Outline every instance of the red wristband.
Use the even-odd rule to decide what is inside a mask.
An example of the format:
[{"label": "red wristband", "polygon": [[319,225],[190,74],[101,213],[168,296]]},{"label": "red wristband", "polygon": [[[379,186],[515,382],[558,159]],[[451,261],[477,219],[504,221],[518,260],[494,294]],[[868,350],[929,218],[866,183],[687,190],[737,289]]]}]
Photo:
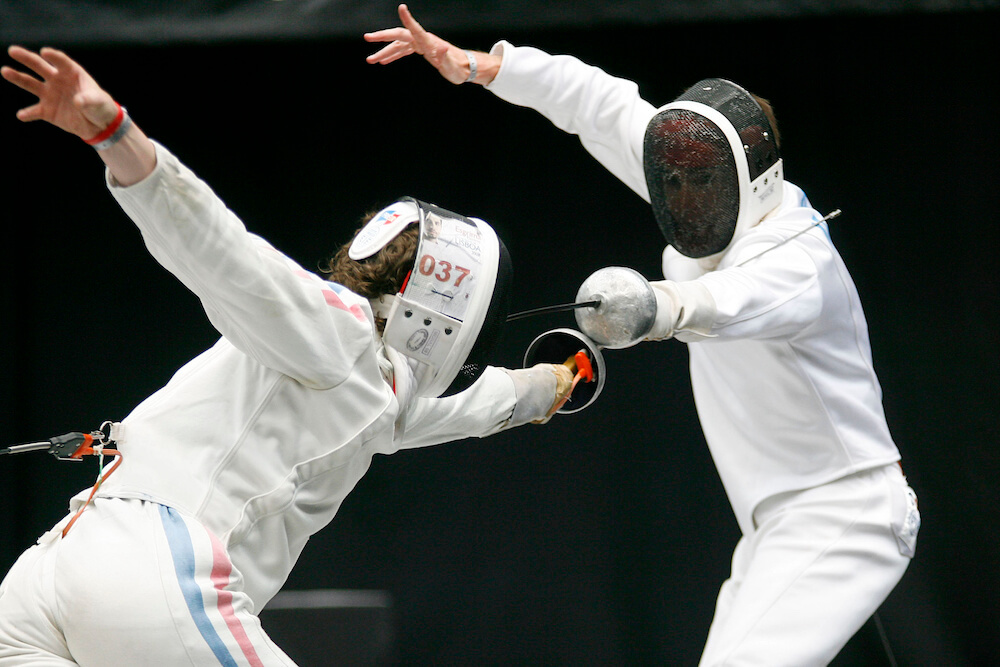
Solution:
[{"label": "red wristband", "polygon": [[94,137],[90,139],[84,139],[85,143],[92,146],[100,143],[111,137],[118,129],[124,120],[125,116],[124,108],[116,102],[118,110],[116,117],[104,130]]}]

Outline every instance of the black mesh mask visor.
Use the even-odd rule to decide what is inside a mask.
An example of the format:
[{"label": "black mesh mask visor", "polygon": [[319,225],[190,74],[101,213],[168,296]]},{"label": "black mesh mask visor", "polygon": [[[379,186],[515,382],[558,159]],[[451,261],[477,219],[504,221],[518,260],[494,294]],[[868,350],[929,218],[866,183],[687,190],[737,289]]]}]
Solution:
[{"label": "black mesh mask visor", "polygon": [[644,141],[644,170],[654,216],[668,243],[683,255],[699,259],[726,250],[739,228],[753,224],[780,202],[780,158],[770,123],[756,100],[739,86],[721,79],[706,79],[693,86],[676,100],[662,108],[647,126]]}]

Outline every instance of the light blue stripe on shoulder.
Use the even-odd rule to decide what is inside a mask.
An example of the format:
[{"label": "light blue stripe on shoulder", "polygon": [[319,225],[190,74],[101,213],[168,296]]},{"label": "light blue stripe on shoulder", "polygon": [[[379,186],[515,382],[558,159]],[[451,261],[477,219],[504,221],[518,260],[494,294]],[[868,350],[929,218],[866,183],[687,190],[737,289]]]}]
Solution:
[{"label": "light blue stripe on shoulder", "polygon": [[[801,195],[799,203],[799,206],[803,208],[812,208],[812,207],[805,192],[799,189]],[[832,245],[832,238],[830,234],[827,221],[822,223],[817,225],[824,233],[828,240]],[[823,217],[818,212],[814,212],[812,219],[815,223],[820,223]]]},{"label": "light blue stripe on shoulder", "polygon": [[159,510],[181,590],[190,613],[199,631],[221,664],[226,667],[238,667],[237,663],[219,636],[208,617],[200,589],[195,579],[195,558],[193,544],[187,529],[187,525],[179,514],[173,509],[159,504]]},{"label": "light blue stripe on shoulder", "polygon": [[827,222],[823,222],[817,226],[825,233],[825,234],[829,242],[832,244],[832,238],[830,235],[829,227]]},{"label": "light blue stripe on shoulder", "polygon": [[326,284],[336,293],[339,295],[342,291],[346,290],[346,287],[338,283],[329,280],[325,280]]}]

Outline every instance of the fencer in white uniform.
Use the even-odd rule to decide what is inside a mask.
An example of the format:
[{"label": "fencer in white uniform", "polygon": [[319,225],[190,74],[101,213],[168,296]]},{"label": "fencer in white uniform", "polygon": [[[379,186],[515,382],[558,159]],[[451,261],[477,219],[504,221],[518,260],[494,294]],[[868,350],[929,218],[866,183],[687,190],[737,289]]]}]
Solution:
[{"label": "fencer in white uniform", "polygon": [[652,282],[658,313],[646,340],[676,338],[688,344],[692,387],[703,431],[742,533],[733,556],[731,576],[722,586],[700,664],[804,667],[828,664],[896,586],[914,554],[919,521],[915,495],[906,483],[882,407],[880,386],[874,370],[866,322],[857,290],[821,219],[799,187],[785,181],[774,129],[761,101],[731,82],[716,79],[700,82],[671,104],[658,109],[641,98],[636,84],[610,75],[575,58],[499,41],[489,53],[465,51],[426,31],[401,7],[402,27],[366,34],[367,41],[389,43],[368,60],[383,65],[414,52],[424,56],[449,82],[477,82],[507,102],[537,110],[564,131],[578,135],[585,149],[651,205],[668,244],[663,254],[664,280]]},{"label": "fencer in white uniform", "polygon": [[[485,436],[528,422],[545,420],[570,386],[566,367],[547,364],[514,372],[485,365],[495,326],[505,317],[506,250],[488,225],[408,198],[389,206],[358,232],[348,251],[352,262],[380,256],[432,210],[445,217],[445,230],[466,249],[456,261],[464,272],[442,270],[448,258],[418,245],[422,260],[436,269],[409,282],[425,288],[445,279],[465,298],[460,319],[415,302],[410,288],[370,300],[305,269],[248,230],[203,181],[162,146],[150,140],[80,66],[59,51],[45,48],[38,54],[14,46],[9,53],[32,73],[4,66],[3,77],[39,97],[39,103],[18,112],[21,120],[45,120],[94,144],[107,166],[107,186],[140,231],[151,254],[197,295],[221,337],[214,346],[182,367],[166,384],[109,431],[122,456],[120,468],[106,475],[91,503],[88,489],[72,500],[71,513],[22,555],[0,585],[0,665],[292,665],[261,627],[256,614],[281,587],[310,536],[330,522],[346,496],[368,469],[373,456],[473,436]],[[391,330],[404,343],[398,350],[386,342]],[[375,321],[379,313],[386,319],[384,337]]]}]

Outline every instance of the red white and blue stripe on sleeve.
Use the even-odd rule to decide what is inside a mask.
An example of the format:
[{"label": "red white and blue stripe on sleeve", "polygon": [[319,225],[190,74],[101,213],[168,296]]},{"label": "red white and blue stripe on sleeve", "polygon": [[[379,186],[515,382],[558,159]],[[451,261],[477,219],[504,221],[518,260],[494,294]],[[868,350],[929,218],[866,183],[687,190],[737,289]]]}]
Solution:
[{"label": "red white and blue stripe on sleeve", "polygon": [[340,284],[324,280],[315,274],[303,269],[291,259],[275,248],[262,238],[256,237],[257,243],[264,249],[281,257],[295,276],[310,282],[315,282],[320,289],[322,295],[329,306],[349,312],[361,322],[368,322],[361,307],[356,303],[348,303],[348,300],[360,298]]},{"label": "red white and blue stripe on sleeve", "polygon": [[358,319],[363,322],[367,321],[363,311],[358,304],[347,304],[341,295],[345,292],[353,297],[353,293],[343,286],[337,283],[323,280],[314,274],[308,272],[298,268],[295,272],[300,277],[310,280],[315,280],[322,284],[321,292],[326,302],[329,306],[347,311],[351,313]]}]

